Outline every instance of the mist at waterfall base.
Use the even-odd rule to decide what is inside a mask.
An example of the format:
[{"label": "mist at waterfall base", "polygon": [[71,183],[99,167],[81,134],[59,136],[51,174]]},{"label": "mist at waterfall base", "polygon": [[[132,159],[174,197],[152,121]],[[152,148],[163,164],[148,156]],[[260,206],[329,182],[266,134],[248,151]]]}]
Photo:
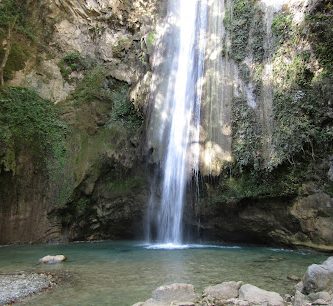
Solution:
[{"label": "mist at waterfall base", "polygon": [[[158,49],[153,66],[157,67],[155,73],[155,78],[153,82],[154,109],[151,117],[150,128],[154,130],[154,136],[163,152],[162,161],[162,175],[161,194],[158,200],[156,191],[152,191],[148,220],[150,226],[155,221],[156,231],[156,240],[159,244],[153,247],[170,249],[187,247],[182,245],[183,237],[182,223],[185,193],[187,182],[190,176],[198,172],[199,148],[200,111],[201,93],[200,79],[203,73],[204,57],[204,48],[201,35],[205,30],[207,22],[207,5],[201,0],[187,2],[178,0],[169,2],[167,21],[165,25],[164,32],[161,36]],[[157,121],[162,124],[158,130],[154,129]],[[165,59],[163,64],[157,64],[161,58]],[[148,233],[153,232],[149,226]],[[152,188],[157,188],[156,182]],[[150,234],[147,240],[151,241]],[[160,205],[156,208],[157,202]]]}]

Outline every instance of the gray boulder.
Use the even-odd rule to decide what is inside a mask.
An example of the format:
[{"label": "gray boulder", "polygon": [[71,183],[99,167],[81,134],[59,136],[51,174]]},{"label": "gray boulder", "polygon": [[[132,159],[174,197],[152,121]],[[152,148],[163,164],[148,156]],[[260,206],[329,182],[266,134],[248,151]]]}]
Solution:
[{"label": "gray boulder", "polygon": [[244,284],[239,290],[239,299],[241,300],[248,301],[250,305],[252,304],[256,305],[277,306],[283,306],[284,304],[283,298],[278,293],[264,290],[257,287],[249,284]]},{"label": "gray boulder", "polygon": [[241,282],[229,281],[231,282],[224,282],[220,284],[214,286],[210,286],[204,289],[204,296],[211,300],[222,301],[238,297],[240,288],[243,283]]},{"label": "gray boulder", "polygon": [[319,265],[315,264],[309,266],[304,276],[303,281],[303,293],[308,294],[322,291],[333,292],[333,256],[327,259],[326,261]]},{"label": "gray boulder", "polygon": [[192,306],[197,298],[197,295],[195,294],[193,285],[189,284],[177,283],[173,284],[159,287],[155,290],[154,290],[152,294],[152,298],[151,298],[144,302],[133,304],[136,306],[181,306],[179,305],[188,306]]},{"label": "gray boulder", "polygon": [[296,290],[294,298],[294,304],[292,305],[297,306],[306,306],[311,305],[311,304],[307,296],[301,293],[301,291]]},{"label": "gray boulder", "polygon": [[332,300],[332,296],[327,292],[320,292],[316,293],[312,293],[308,295],[310,296],[308,296],[310,300],[310,301],[314,302],[319,300],[327,302],[330,302]]}]

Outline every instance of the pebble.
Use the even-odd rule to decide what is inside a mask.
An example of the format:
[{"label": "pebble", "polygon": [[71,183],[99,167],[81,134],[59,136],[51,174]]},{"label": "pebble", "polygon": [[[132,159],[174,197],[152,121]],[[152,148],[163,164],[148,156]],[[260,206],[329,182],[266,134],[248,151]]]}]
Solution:
[{"label": "pebble", "polygon": [[50,287],[52,284],[50,280],[47,275],[43,274],[33,273],[19,273],[15,274],[0,274],[0,305],[6,304],[10,304],[14,302],[30,295],[41,291]]}]

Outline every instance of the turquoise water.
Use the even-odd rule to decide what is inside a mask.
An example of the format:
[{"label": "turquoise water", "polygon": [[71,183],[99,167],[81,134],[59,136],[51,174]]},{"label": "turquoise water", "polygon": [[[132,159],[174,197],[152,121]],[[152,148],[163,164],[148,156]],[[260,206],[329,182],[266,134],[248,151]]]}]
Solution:
[{"label": "turquoise water", "polygon": [[[193,284],[199,294],[205,286],[231,280],[241,280],[255,285],[267,290],[273,290],[282,294],[292,292],[295,283],[288,280],[287,276],[292,274],[301,277],[309,264],[322,262],[328,256],[312,252],[291,251],[256,247],[208,247],[196,246],[192,248],[174,250],[148,249],[140,243],[130,242],[96,242],[94,243],[80,243],[56,245],[9,246],[0,248],[0,273],[19,271],[47,271],[60,272],[67,271],[73,275],[71,281],[66,282],[52,290],[28,299],[22,304],[30,305],[131,305],[136,302],[148,299],[152,290],[161,285],[176,282],[184,282]],[[56,265],[37,265],[38,259],[49,254],[63,254],[68,256],[68,262]]]}]

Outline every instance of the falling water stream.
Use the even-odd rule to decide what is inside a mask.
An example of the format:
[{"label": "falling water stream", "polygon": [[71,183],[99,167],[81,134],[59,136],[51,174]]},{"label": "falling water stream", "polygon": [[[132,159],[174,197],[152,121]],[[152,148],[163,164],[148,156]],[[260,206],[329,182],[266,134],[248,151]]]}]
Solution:
[{"label": "falling water stream", "polygon": [[[164,151],[162,155],[162,166],[163,170],[161,192],[157,214],[157,241],[164,244],[177,245],[182,244],[182,220],[184,201],[184,195],[188,177],[192,173],[197,171],[199,156],[199,130],[200,126],[201,78],[203,73],[204,57],[204,41],[201,34],[206,32],[205,29],[207,21],[207,7],[204,0],[188,1],[169,1],[167,21],[170,31],[165,31],[160,40],[160,50],[164,50],[167,57],[164,67],[165,78],[157,87],[155,98],[155,111],[166,121],[159,129],[157,140],[160,144],[164,144]],[[155,199],[151,205],[157,205]],[[160,76],[160,71],[155,73]],[[152,120],[156,119],[153,115]]]}]

